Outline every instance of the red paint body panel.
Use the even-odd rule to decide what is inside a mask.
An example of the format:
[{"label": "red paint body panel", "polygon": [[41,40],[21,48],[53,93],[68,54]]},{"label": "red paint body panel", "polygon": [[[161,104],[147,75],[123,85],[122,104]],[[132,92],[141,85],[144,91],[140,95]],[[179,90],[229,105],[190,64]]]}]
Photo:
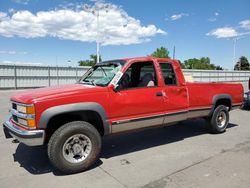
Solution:
[{"label": "red paint body panel", "polygon": [[241,84],[221,83],[187,83],[187,87],[189,95],[189,104],[190,108],[195,108],[205,106],[211,106],[212,104],[212,100],[215,95],[223,94],[227,94],[231,96],[232,98],[232,105],[241,104],[243,99],[243,88]]},{"label": "red paint body panel", "polygon": [[[158,86],[150,88],[138,88],[130,89],[118,92],[114,92],[111,85],[105,87],[91,86],[79,84],[75,84],[29,90],[17,94],[11,97],[11,100],[22,103],[35,104],[37,129],[39,127],[39,122],[42,112],[51,107],[67,104],[87,102],[95,102],[100,104],[105,110],[108,119],[110,123],[114,121],[126,119],[137,118],[148,116],[152,116],[172,112],[186,111],[197,108],[212,107],[212,100],[215,95],[222,94],[227,94],[231,96],[233,104],[241,104],[243,100],[243,88],[241,84],[211,83],[186,83],[181,69],[179,63],[175,60],[160,58],[143,57],[141,58],[132,58],[122,59],[128,62],[123,66],[121,71],[124,73],[129,66],[134,62],[149,61],[153,61],[156,69],[157,78],[158,82]],[[168,62],[172,64],[177,77],[178,83],[176,86],[165,86],[159,64],[159,62]],[[157,97],[155,95],[158,91],[162,91],[165,95],[162,97]]]},{"label": "red paint body panel", "polygon": [[161,97],[156,97],[156,93],[162,89],[160,88],[157,87],[153,88],[146,88],[134,89],[126,90],[119,92],[119,94],[111,92],[110,99],[111,97],[112,101],[110,104],[110,110],[111,108],[110,116],[110,120],[112,121],[126,119],[137,118],[145,116],[150,116],[160,114],[164,112],[165,110],[164,103],[164,99]]},{"label": "red paint body panel", "polygon": [[98,87],[86,85],[76,84],[69,85],[65,85],[54,87],[42,88],[24,91],[11,97],[11,100],[22,103],[26,103],[29,104],[34,103],[36,112],[36,123],[38,126],[42,112],[51,107],[67,104],[86,102],[96,102],[100,104],[104,109],[108,109],[109,104],[108,97],[109,97],[108,92],[108,87]]}]

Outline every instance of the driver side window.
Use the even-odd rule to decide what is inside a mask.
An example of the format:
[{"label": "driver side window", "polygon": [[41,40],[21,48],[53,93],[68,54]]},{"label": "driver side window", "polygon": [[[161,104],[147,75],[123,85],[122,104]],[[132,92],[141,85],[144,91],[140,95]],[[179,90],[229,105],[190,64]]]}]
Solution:
[{"label": "driver side window", "polygon": [[155,69],[153,62],[149,61],[151,62],[141,62],[133,63],[127,70],[123,75],[119,83],[120,90],[121,89],[140,88],[150,87],[154,87],[157,86],[156,72]]}]

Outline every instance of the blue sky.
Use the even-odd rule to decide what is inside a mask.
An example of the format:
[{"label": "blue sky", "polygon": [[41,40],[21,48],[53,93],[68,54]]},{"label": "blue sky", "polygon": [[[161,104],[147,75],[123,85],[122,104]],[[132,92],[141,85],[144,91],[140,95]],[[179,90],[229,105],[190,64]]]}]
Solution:
[{"label": "blue sky", "polygon": [[[235,0],[205,1],[191,0],[187,1],[153,0],[142,1],[122,0],[113,0],[102,2],[97,5],[92,1],[82,1],[74,0],[70,1],[48,0],[6,0],[0,2],[0,62],[5,63],[35,63],[47,65],[69,65],[69,59],[74,67],[80,59],[88,59],[89,55],[96,53],[96,46],[95,41],[97,36],[102,43],[101,52],[102,58],[106,60],[115,58],[145,56],[151,53],[158,47],[164,46],[168,48],[172,57],[173,46],[176,46],[176,57],[182,61],[191,58],[210,57],[212,63],[216,64],[228,69],[233,69],[233,39],[238,39],[236,43],[236,59],[243,55],[250,59],[250,14],[249,10],[250,4],[250,0]],[[96,18],[93,14],[82,9],[83,4],[89,4],[89,9],[99,6],[106,6],[108,3],[108,12],[102,9],[100,12],[100,20],[99,33],[97,33]]]}]

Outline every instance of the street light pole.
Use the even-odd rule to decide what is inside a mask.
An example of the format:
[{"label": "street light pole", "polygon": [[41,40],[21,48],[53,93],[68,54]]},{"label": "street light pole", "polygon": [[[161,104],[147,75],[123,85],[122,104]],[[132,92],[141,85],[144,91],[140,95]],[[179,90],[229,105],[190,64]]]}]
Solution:
[{"label": "street light pole", "polygon": [[108,10],[109,12],[110,6],[106,4],[95,4],[94,6],[90,7],[89,5],[85,4],[83,7],[83,9],[87,12],[91,13],[95,16],[96,16],[97,29],[96,44],[96,49],[97,63],[101,62],[100,61],[100,43],[101,45],[100,36],[100,28],[99,30],[100,20],[99,22],[100,12],[101,10],[105,10],[107,14]]},{"label": "street light pole", "polygon": [[100,59],[100,48],[99,33],[99,10],[97,10],[97,15],[96,13],[97,19],[97,42],[96,40],[97,46],[97,63],[99,63]]},{"label": "street light pole", "polygon": [[234,38],[233,41],[233,64],[235,62],[236,54],[236,43],[238,39],[239,38]]}]

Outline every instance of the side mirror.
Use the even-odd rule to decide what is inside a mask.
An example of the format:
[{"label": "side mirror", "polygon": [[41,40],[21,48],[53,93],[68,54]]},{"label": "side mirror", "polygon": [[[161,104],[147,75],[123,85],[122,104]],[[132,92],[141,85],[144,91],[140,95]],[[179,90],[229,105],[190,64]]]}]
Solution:
[{"label": "side mirror", "polygon": [[181,86],[187,86],[186,82],[181,84],[183,85]]},{"label": "side mirror", "polygon": [[120,89],[119,85],[113,86],[115,85],[111,85],[112,90],[115,92],[119,92],[120,90]]},{"label": "side mirror", "polygon": [[115,87],[114,85],[113,91],[118,92],[120,91],[120,87],[121,86],[117,85]]}]

